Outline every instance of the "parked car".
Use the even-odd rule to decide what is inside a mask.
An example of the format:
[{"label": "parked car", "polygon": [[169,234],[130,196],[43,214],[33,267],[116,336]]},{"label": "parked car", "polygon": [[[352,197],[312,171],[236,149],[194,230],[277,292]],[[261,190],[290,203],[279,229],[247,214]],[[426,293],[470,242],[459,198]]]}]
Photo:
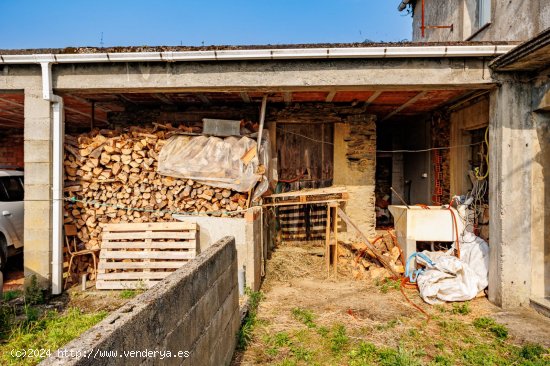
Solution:
[{"label": "parked car", "polygon": [[15,170],[0,170],[0,271],[5,268],[8,258],[22,251],[23,249],[24,208],[24,197],[23,172]]}]

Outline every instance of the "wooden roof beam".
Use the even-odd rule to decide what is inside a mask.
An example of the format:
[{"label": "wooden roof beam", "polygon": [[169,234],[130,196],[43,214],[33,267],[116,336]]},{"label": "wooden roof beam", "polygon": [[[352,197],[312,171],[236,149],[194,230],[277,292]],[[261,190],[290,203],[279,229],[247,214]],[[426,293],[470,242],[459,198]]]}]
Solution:
[{"label": "wooden roof beam", "polygon": [[421,98],[426,95],[427,91],[422,91],[397,108],[393,111],[384,117],[382,120],[383,121],[387,120],[406,108],[413,104]]}]

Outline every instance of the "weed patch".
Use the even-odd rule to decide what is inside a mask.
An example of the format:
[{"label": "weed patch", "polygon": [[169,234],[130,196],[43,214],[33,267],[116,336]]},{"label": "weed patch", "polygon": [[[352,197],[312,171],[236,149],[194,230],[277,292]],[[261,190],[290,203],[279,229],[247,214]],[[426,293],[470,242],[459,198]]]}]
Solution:
[{"label": "weed patch", "polygon": [[292,314],[294,318],[298,321],[302,322],[304,324],[309,328],[314,328],[315,326],[314,319],[314,315],[310,310],[298,308],[294,308],[293,310],[292,308]]},{"label": "weed patch", "polygon": [[245,292],[248,297],[248,303],[249,307],[247,316],[245,317],[244,321],[239,330],[237,337],[237,348],[240,350],[244,350],[252,339],[253,337],[253,332],[254,328],[257,323],[257,309],[261,300],[263,297],[263,293],[253,291],[248,287]]}]

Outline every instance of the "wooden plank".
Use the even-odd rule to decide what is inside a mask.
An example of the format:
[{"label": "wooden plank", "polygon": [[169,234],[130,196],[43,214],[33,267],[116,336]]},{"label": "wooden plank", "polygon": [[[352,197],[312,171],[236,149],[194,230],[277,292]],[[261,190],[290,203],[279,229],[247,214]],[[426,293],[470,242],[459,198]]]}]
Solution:
[{"label": "wooden plank", "polygon": [[196,230],[198,224],[187,222],[171,222],[149,223],[128,223],[106,224],[102,225],[104,231],[110,232],[121,231],[129,232],[138,231],[155,230],[166,231],[193,230]]},{"label": "wooden plank", "polygon": [[306,205],[326,203],[341,202],[347,201],[347,198],[343,199],[332,199],[328,200],[312,201],[302,202],[304,203],[296,202],[283,202],[285,201],[275,203],[271,203],[263,204],[262,207],[274,207],[279,206],[300,205]]},{"label": "wooden plank", "polygon": [[186,259],[190,260],[195,258],[195,253],[187,251],[186,252],[174,251],[150,251],[146,252],[134,251],[129,251],[121,250],[119,251],[101,250],[100,255],[100,259],[175,259]]},{"label": "wooden plank", "polygon": [[102,239],[118,240],[137,239],[196,239],[196,232],[160,232],[157,231],[153,232],[135,232],[131,233],[125,232],[102,232]]},{"label": "wooden plank", "polygon": [[276,194],[274,194],[264,197],[267,198],[294,197],[315,195],[334,194],[347,193],[346,187],[338,186],[330,187],[315,189],[310,189],[297,191],[287,192]]},{"label": "wooden plank", "polygon": [[[120,269],[144,269],[145,263],[141,262],[100,262],[97,268],[101,270]],[[156,261],[154,262],[147,263],[147,267],[151,269],[172,269],[179,268],[183,265],[187,263],[187,261]]]},{"label": "wooden plank", "polygon": [[153,242],[149,243],[144,241],[138,241],[134,242],[124,241],[113,242],[109,241],[102,241],[101,248],[104,249],[193,249],[193,251],[196,247],[196,240],[187,240],[189,241],[167,242]]},{"label": "wooden plank", "polygon": [[174,272],[172,271],[170,272],[124,272],[108,273],[104,273],[98,274],[97,279],[100,280],[135,280],[158,279],[162,279]]}]

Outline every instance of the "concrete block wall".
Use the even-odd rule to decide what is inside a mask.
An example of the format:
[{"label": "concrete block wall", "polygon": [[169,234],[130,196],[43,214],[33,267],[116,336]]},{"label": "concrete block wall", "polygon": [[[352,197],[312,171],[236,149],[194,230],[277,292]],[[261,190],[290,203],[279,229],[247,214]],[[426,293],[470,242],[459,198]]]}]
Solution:
[{"label": "concrete block wall", "polygon": [[244,218],[201,216],[173,215],[174,219],[190,222],[195,222],[199,227],[199,234],[200,252],[204,251],[216,242],[225,236],[229,235],[234,237],[236,245],[238,261],[238,268],[245,268],[245,285],[255,291],[259,290],[261,282],[262,248],[264,242],[261,236],[262,232],[261,224],[261,215],[260,208],[256,207],[246,212]]},{"label": "concrete block wall", "polygon": [[[71,358],[57,352],[41,364],[42,366],[61,365],[173,365],[214,366],[229,365],[236,345],[236,337],[240,324],[237,278],[237,255],[234,237],[225,237],[205,250],[195,259],[146,292],[131,301],[61,349],[75,355],[91,354],[89,358],[84,356]],[[143,351],[171,352],[172,357],[161,359],[160,354],[155,357],[144,355]],[[132,351],[143,352],[135,357],[125,356],[123,352]],[[110,352],[110,357],[100,357],[99,351]]]},{"label": "concrete block wall", "polygon": [[7,131],[0,139],[0,165],[3,165],[16,168],[24,168],[23,143],[23,131],[15,130],[13,131]]}]

